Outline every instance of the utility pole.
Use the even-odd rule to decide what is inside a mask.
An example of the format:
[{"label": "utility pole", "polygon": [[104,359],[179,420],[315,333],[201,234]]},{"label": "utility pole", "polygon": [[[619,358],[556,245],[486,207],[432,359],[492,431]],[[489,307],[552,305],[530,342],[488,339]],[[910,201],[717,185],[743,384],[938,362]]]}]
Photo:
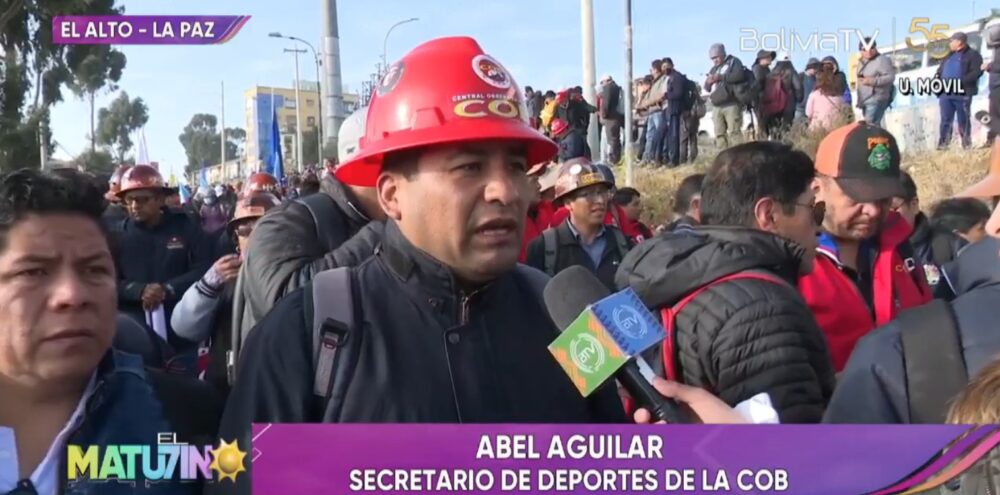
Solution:
[{"label": "utility pole", "polygon": [[[583,91],[585,100],[591,104],[596,104],[596,94],[595,89],[596,81],[594,35],[593,6],[593,0],[581,0],[582,61],[583,73]],[[588,143],[594,156],[601,157],[600,141],[596,116],[592,113],[589,118],[588,135]]]},{"label": "utility pole", "polygon": [[330,145],[332,149],[337,149],[339,130],[344,118],[343,93],[342,89],[339,46],[339,38],[336,0],[320,0],[322,9],[323,29],[323,45],[322,49],[323,57],[325,98],[323,108],[327,113],[325,117],[323,126],[326,130],[326,145]]},{"label": "utility pole", "polygon": [[298,56],[299,53],[304,53],[307,51],[300,49],[285,49],[285,53],[293,53],[295,62],[295,86],[294,90],[296,105],[296,168],[300,174],[304,171],[302,142],[301,108],[299,71]]},{"label": "utility pole", "polygon": [[625,151],[624,156],[626,179],[626,185],[630,187],[634,185],[633,154],[632,129],[634,124],[632,111],[633,103],[633,54],[632,9],[631,0],[624,0],[625,8],[625,77],[622,86],[622,90],[625,101],[625,125],[623,142]]}]

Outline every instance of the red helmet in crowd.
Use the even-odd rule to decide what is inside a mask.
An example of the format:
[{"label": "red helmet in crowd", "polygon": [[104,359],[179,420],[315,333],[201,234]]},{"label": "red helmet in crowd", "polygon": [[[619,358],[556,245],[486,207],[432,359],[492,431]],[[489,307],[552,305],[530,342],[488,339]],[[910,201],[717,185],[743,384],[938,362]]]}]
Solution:
[{"label": "red helmet in crowd", "polygon": [[569,124],[563,119],[556,118],[552,120],[550,127],[551,129],[551,134],[556,137],[560,136],[569,129]]},{"label": "red helmet in crowd", "polygon": [[485,53],[476,41],[467,37],[449,37],[432,40],[416,47],[391,67],[381,81],[370,102],[363,136],[356,154],[344,161],[336,171],[336,177],[346,184],[374,187],[386,154],[432,145],[496,139],[520,141],[526,146],[528,164],[545,162],[557,152],[557,146],[528,124],[522,93],[510,74],[500,63]]},{"label": "red helmet in crowd", "polygon": [[117,193],[119,197],[130,191],[141,190],[158,190],[167,194],[171,189],[166,187],[164,179],[157,169],[149,165],[137,165],[125,171],[121,179],[119,192]]},{"label": "red helmet in crowd", "polygon": [[254,219],[262,217],[265,213],[274,207],[281,204],[281,200],[273,193],[265,191],[259,191],[255,192],[250,192],[243,198],[238,201],[234,211],[232,220],[229,223],[230,229],[242,221],[248,219]]},{"label": "red helmet in crowd", "polygon": [[247,196],[257,192],[268,192],[280,196],[280,185],[278,180],[271,174],[264,172],[257,172],[250,175],[245,184],[240,196]]},{"label": "red helmet in crowd", "polygon": [[108,182],[109,188],[106,198],[110,201],[117,201],[121,186],[122,176],[132,167],[129,165],[122,165],[117,167],[110,177]]}]

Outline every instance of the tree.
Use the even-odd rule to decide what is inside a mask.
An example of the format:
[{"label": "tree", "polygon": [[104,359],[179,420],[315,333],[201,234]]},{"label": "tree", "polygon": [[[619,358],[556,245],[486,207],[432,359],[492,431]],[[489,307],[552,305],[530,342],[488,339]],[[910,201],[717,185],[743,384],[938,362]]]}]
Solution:
[{"label": "tree", "polygon": [[[186,171],[191,172],[197,171],[203,162],[209,164],[216,164],[220,162],[220,139],[217,118],[211,114],[199,114],[194,115],[191,120],[185,127],[179,139],[185,150],[188,160]],[[246,134],[244,130],[239,128],[226,128],[226,159],[232,159],[238,156],[240,148],[245,140]]]},{"label": "tree", "polygon": [[76,158],[76,163],[85,170],[97,176],[109,175],[113,173],[116,167],[116,162],[109,151],[103,150],[92,151],[86,150]]},{"label": "tree", "polygon": [[98,116],[97,143],[105,147],[113,148],[115,152],[114,157],[117,162],[122,163],[126,161],[128,153],[133,145],[131,138],[132,133],[143,126],[148,120],[148,110],[141,97],[131,100],[126,92],[122,91],[116,99],[112,101],[108,108],[100,109]]},{"label": "tree", "polygon": [[[125,10],[116,6],[116,0],[13,0],[0,3],[0,108],[0,169],[9,170],[27,162],[38,163],[40,148],[39,135],[43,138],[45,147],[52,149],[51,134],[47,129],[48,107],[62,100],[62,87],[71,84],[77,87],[100,88],[119,79],[125,64],[125,56],[107,45],[57,45],[53,43],[52,18],[58,15],[121,15]],[[33,94],[33,101],[29,101],[29,94]]]},{"label": "tree", "polygon": [[97,45],[104,46],[105,50],[96,50],[85,57],[80,63],[75,79],[70,84],[70,88],[79,96],[88,98],[90,107],[90,129],[91,151],[94,152],[99,139],[96,134],[95,123],[95,96],[106,86],[109,91],[114,91],[118,89],[116,82],[120,79],[125,63],[125,56],[120,52],[110,49],[110,45]]}]

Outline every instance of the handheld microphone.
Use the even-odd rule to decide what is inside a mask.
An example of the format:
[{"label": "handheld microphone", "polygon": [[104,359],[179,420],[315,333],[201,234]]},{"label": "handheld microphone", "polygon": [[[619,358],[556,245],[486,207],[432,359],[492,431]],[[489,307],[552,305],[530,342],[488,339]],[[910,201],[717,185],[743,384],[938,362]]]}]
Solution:
[{"label": "handheld microphone", "polygon": [[675,424],[684,422],[685,416],[676,402],[661,395],[651,384],[655,374],[639,354],[662,340],[666,336],[656,319],[642,303],[631,288],[612,294],[587,268],[576,266],[563,270],[550,280],[544,290],[543,297],[550,316],[563,333],[549,345],[549,349],[583,396],[587,396],[613,375],[637,402],[639,406],[649,410],[654,418]]}]

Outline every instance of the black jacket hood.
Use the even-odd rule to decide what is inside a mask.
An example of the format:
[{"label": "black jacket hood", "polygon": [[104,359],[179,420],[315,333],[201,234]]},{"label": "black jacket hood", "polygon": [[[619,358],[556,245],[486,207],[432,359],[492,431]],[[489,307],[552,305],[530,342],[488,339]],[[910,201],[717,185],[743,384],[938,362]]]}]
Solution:
[{"label": "black jacket hood", "polygon": [[767,232],[749,228],[712,226],[696,228],[691,232],[667,233],[642,243],[628,253],[617,272],[616,283],[621,288],[632,287],[648,307],[660,307],[673,304],[692,291],[722,277],[747,270],[765,270],[781,277],[796,286],[805,250],[796,243]]},{"label": "black jacket hood", "polygon": [[982,286],[1000,283],[1000,239],[987,237],[982,240],[963,249],[956,260],[944,268],[944,272],[955,293],[960,295]]}]

